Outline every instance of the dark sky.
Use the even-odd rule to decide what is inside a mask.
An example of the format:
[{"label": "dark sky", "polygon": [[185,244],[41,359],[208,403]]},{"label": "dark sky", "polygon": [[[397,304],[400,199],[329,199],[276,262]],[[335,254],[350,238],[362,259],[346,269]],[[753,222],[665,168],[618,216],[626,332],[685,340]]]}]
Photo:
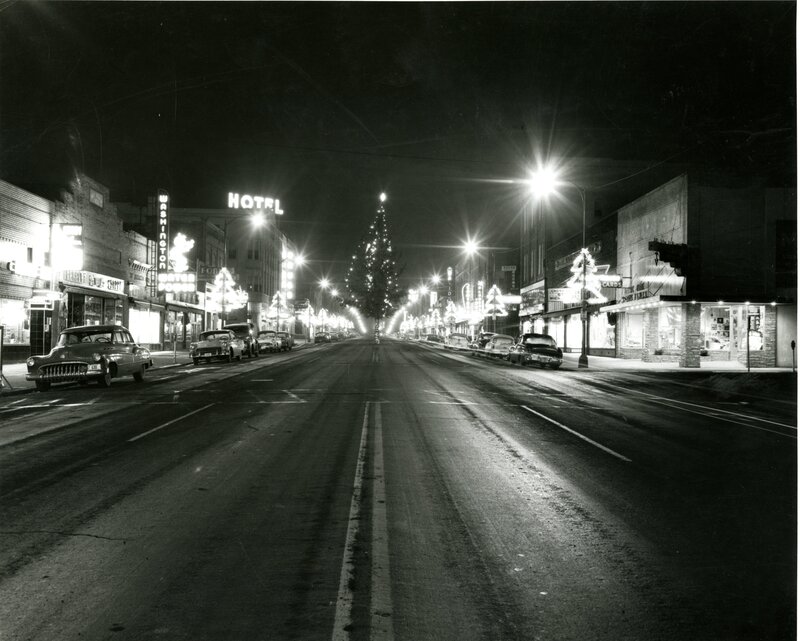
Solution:
[{"label": "dark sky", "polygon": [[387,191],[391,227],[411,279],[452,262],[453,248],[470,234],[494,246],[514,244],[524,191],[520,185],[489,181],[522,177],[537,156],[722,163],[784,183],[794,181],[796,141],[795,3],[765,2],[394,3],[22,2],[0,0],[0,177],[50,197],[79,169],[111,187],[113,200],[142,204],[159,186],[169,189],[175,206],[224,207],[228,190],[278,196],[286,213],[281,228],[313,258],[312,270],[341,279],[349,256],[373,214],[379,192]]}]

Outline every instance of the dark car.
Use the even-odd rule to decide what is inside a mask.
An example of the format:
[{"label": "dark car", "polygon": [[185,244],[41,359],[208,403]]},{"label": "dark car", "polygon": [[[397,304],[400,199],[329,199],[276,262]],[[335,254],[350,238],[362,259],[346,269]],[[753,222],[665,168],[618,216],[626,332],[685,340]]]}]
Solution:
[{"label": "dark car", "polygon": [[37,390],[46,391],[52,383],[76,381],[82,385],[94,379],[103,387],[109,387],[112,379],[131,374],[136,382],[143,381],[146,369],[152,366],[150,351],[136,344],[130,333],[125,327],[114,325],[92,325],[74,327],[62,331],[56,345],[47,355],[28,357],[26,380],[34,381]]},{"label": "dark car", "polygon": [[425,338],[424,340],[428,342],[442,344],[444,344],[444,338],[438,335],[434,334],[428,334]]},{"label": "dark car", "polygon": [[283,331],[276,332],[278,338],[281,340],[281,350],[289,351],[293,348],[294,344],[294,340],[291,334],[287,332]]},{"label": "dark car", "polygon": [[257,331],[254,324],[250,322],[226,324],[223,329],[231,330],[234,334],[244,342],[244,354],[252,358],[259,355],[259,345],[257,339]]},{"label": "dark car", "polygon": [[326,332],[320,332],[315,335],[314,340],[317,343],[331,343],[331,335]]},{"label": "dark car", "polygon": [[524,365],[529,364],[541,367],[549,367],[556,369],[561,366],[563,358],[562,350],[557,346],[555,341],[551,336],[544,334],[524,334],[516,344],[509,350],[508,361]]}]

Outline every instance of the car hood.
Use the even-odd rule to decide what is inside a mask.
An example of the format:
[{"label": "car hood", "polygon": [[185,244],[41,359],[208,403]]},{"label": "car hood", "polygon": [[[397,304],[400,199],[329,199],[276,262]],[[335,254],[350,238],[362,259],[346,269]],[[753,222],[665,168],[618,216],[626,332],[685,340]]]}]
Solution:
[{"label": "car hood", "polygon": [[110,345],[106,345],[94,343],[86,343],[84,344],[78,344],[53,348],[48,355],[37,357],[41,360],[57,360],[68,359],[91,360],[94,353],[103,353],[109,351]]}]

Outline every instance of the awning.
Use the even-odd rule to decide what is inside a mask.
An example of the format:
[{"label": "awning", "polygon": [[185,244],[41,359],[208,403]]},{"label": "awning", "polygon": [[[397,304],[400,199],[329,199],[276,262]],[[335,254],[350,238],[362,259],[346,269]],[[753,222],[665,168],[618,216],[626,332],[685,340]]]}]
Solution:
[{"label": "awning", "polygon": [[180,311],[184,311],[196,313],[201,314],[205,313],[205,308],[192,304],[179,301],[166,301],[166,309],[169,310]]},{"label": "awning", "polygon": [[158,311],[163,311],[166,309],[164,304],[159,302],[152,302],[147,300],[139,299],[133,297],[129,297],[129,303],[137,308],[153,310]]},{"label": "awning", "polygon": [[659,295],[649,297],[630,301],[628,301],[600,307],[600,312],[610,312],[627,311],[643,309],[650,307],[654,307],[664,303],[664,299]]},{"label": "awning", "polygon": [[123,292],[114,292],[107,290],[63,284],[64,291],[68,293],[74,293],[105,298],[113,298],[123,300],[129,297]]}]

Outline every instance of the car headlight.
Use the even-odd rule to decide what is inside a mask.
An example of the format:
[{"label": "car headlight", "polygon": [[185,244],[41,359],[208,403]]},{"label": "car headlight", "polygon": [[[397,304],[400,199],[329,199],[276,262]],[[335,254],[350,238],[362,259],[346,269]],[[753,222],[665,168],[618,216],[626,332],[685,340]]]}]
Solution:
[{"label": "car headlight", "polygon": [[197,348],[197,344],[196,342],[192,342],[191,344],[190,342],[190,349],[193,350]]},{"label": "car headlight", "polygon": [[31,357],[26,360],[27,367],[33,367],[35,363],[35,359],[32,357]]},{"label": "car headlight", "polygon": [[102,357],[100,353],[94,353],[93,352],[92,357],[95,362],[100,362],[102,359]]}]

